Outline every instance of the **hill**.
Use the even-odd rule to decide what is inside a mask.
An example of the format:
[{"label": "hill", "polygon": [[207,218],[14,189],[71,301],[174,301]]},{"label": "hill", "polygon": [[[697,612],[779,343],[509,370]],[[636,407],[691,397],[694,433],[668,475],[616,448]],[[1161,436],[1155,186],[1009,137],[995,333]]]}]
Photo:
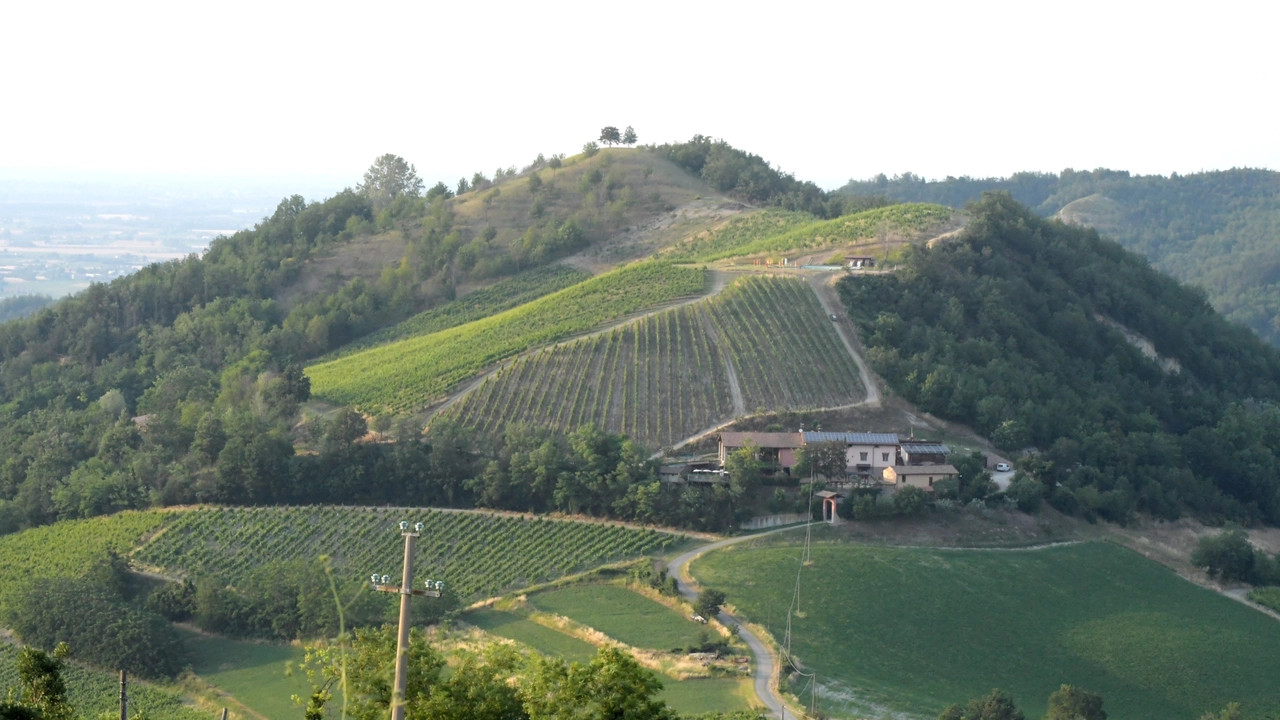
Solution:
[{"label": "hill", "polygon": [[954,242],[911,248],[897,274],[848,277],[838,287],[851,315],[860,325],[868,359],[894,390],[926,412],[968,424],[1009,452],[1034,447],[1041,452],[1024,466],[1045,483],[1051,502],[1064,511],[1122,521],[1135,509],[1165,518],[1189,511],[1209,517],[1280,522],[1280,437],[1271,430],[1280,420],[1280,353],[1215,313],[1200,294],[1151,269],[1145,261],[1092,231],[1042,219],[1005,195],[995,195],[972,207],[969,227]]},{"label": "hill", "polygon": [[[1280,696],[1269,671],[1280,659],[1280,624],[1260,612],[1191,583],[1135,553],[1107,543],[1092,542],[1032,550],[977,550],[870,547],[816,541],[811,550],[812,563],[801,572],[801,612],[790,618],[791,649],[807,672],[817,672],[819,708],[829,715],[864,718],[902,712],[915,717],[933,717],[950,704],[986,694],[994,686],[1010,692],[1029,718],[1044,715],[1046,698],[1064,682],[1101,694],[1111,717],[1142,719],[1193,717],[1242,701],[1246,717],[1263,718],[1280,708]],[[693,562],[689,572],[704,585],[724,590],[734,608],[781,640],[785,636],[801,546],[777,542],[753,549],[743,545],[712,552]],[[809,696],[801,682],[789,684],[807,707]]]},{"label": "hill", "polygon": [[523,423],[569,431],[586,424],[625,434],[650,450],[672,445],[689,436],[756,408],[787,410],[848,405],[863,398],[855,365],[810,288],[802,279],[747,276],[736,281],[715,297],[651,316],[612,331],[531,354],[498,371],[450,411],[461,425],[500,435],[508,424]]},{"label": "hill", "polygon": [[1005,179],[948,178],[942,181],[926,181],[909,173],[890,179],[882,175],[866,183],[851,181],[839,191],[850,196],[885,196],[903,202],[935,202],[957,208],[979,199],[982,191],[1005,190],[1041,214],[1096,228],[1100,233],[1147,257],[1157,269],[1205,291],[1213,306],[1233,321],[1246,325],[1272,344],[1280,344],[1280,203],[1280,173],[1266,170],[1238,169],[1169,176],[1134,176],[1127,172],[1101,169],[1088,172],[1066,170],[1059,174],[1019,173]]}]

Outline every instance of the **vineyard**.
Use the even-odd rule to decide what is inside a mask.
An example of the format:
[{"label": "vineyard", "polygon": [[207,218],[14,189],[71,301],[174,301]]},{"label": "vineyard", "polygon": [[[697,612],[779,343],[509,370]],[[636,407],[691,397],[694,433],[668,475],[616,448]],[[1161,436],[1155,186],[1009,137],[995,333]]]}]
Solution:
[{"label": "vineyard", "polygon": [[133,554],[134,561],[169,574],[191,577],[212,574],[233,583],[265,560],[313,559],[328,554],[342,575],[361,579],[376,571],[399,576],[403,546],[396,524],[402,520],[426,524],[417,547],[417,577],[443,579],[460,599],[477,599],[535,583],[548,581],[604,563],[639,556],[679,541],[681,537],[657,531],[633,529],[616,525],[422,509],[305,507],[301,508],[220,508],[193,510],[179,514],[163,533]]},{"label": "vineyard", "polygon": [[646,308],[705,292],[706,270],[649,262],[626,266],[497,315],[427,335],[401,340],[308,368],[313,394],[328,401],[374,412],[415,411],[440,399],[447,391],[492,364],[526,350],[572,336]]},{"label": "vineyard", "polygon": [[552,264],[524,272],[487,287],[475,290],[458,299],[438,307],[427,310],[397,324],[378,331],[336,350],[321,360],[326,361],[346,356],[365,349],[412,337],[430,334],[487,317],[532,301],[541,297],[575,285],[592,277],[590,273],[562,264]]},{"label": "vineyard", "polygon": [[943,206],[919,203],[906,203],[866,211],[824,221],[805,213],[772,210],[735,219],[721,227],[701,234],[673,250],[666,258],[689,262],[709,262],[726,258],[763,253],[785,253],[817,250],[875,238],[882,230],[896,236],[917,234],[942,225],[953,217],[954,211]]},{"label": "vineyard", "polygon": [[749,276],[736,282],[716,297],[651,316],[597,336],[538,351],[501,369],[451,410],[459,422],[489,435],[500,433],[508,423],[527,423],[569,431],[586,424],[628,435],[649,449],[667,446],[734,416],[726,359],[736,370],[746,410],[829,407],[857,402],[863,396],[855,365],[808,285],[800,280]]}]

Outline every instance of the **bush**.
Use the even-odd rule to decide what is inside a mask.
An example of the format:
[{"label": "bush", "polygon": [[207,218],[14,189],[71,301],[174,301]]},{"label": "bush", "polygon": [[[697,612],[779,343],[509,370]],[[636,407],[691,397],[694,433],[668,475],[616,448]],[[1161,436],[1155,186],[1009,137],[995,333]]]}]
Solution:
[{"label": "bush", "polygon": [[1201,538],[1191,557],[1191,563],[1196,567],[1206,570],[1210,578],[1254,584],[1267,584],[1280,582],[1280,561],[1258,550],[1249,542],[1247,533],[1239,526],[1229,526],[1220,534]]},{"label": "bush", "polygon": [[724,592],[708,588],[703,590],[698,597],[694,607],[695,612],[705,618],[710,619],[715,618],[719,613],[726,599]]},{"label": "bush", "polygon": [[1045,493],[1045,486],[1040,482],[1019,471],[1013,477],[1006,491],[1005,495],[1016,503],[1019,510],[1028,513],[1035,513],[1040,509]]},{"label": "bush", "polygon": [[912,516],[920,514],[925,508],[928,501],[928,495],[923,489],[909,486],[899,490],[892,500],[892,509],[895,514],[906,516]]}]

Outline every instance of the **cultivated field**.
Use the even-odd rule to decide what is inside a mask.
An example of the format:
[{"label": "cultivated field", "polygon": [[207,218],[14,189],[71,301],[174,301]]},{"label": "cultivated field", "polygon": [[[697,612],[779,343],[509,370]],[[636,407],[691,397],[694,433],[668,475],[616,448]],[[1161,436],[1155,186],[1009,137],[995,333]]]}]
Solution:
[{"label": "cultivated field", "polygon": [[871,240],[881,235],[896,242],[942,226],[953,218],[955,210],[938,205],[919,203],[905,203],[866,211],[828,220],[821,220],[809,214],[784,211],[771,211],[732,220],[718,228],[701,233],[672,249],[663,257],[692,262],[707,262],[746,255],[809,252]]},{"label": "cultivated field", "polygon": [[[1181,579],[1174,572],[1116,545],[1094,542],[1036,550],[949,550],[817,545],[802,576],[801,615],[793,619],[793,651],[806,668],[818,674],[820,706],[833,715],[879,716],[886,708],[931,718],[951,703],[983,695],[995,686],[1010,692],[1029,717],[1043,716],[1047,697],[1062,683],[1071,683],[1101,694],[1112,717],[1130,719],[1194,718],[1236,700],[1243,703],[1247,718],[1280,711],[1280,685],[1275,684],[1275,668],[1280,667],[1280,623],[1265,614]],[[741,546],[711,553],[693,563],[690,571],[702,584],[726,591],[730,603],[781,640],[797,572],[799,547],[783,546],[752,548]]]},{"label": "cultivated field", "polygon": [[[68,698],[79,716],[84,718],[117,717],[119,685],[118,676],[110,672],[95,670],[72,664],[62,673],[68,689]],[[178,694],[132,679],[129,688],[129,704],[131,717],[146,718],[150,720],[208,720],[212,713],[185,705]],[[20,687],[16,664],[20,648],[5,642],[0,642],[0,698],[8,698],[10,690],[16,693]]]},{"label": "cultivated field", "polygon": [[393,342],[308,368],[313,394],[336,404],[351,405],[372,413],[415,411],[440,399],[446,392],[489,365],[526,350],[572,336],[646,308],[705,292],[706,272],[702,269],[649,262],[630,265],[496,315],[438,332]]},{"label": "cultivated field", "polygon": [[328,554],[347,577],[364,578],[374,571],[398,575],[402,560],[402,544],[396,524],[402,519],[427,525],[417,546],[417,577],[443,579],[460,599],[474,599],[581,571],[604,563],[638,556],[676,542],[678,537],[656,531],[631,529],[616,525],[429,510],[366,508],[308,507],[300,508],[227,508],[194,510],[178,514],[164,532],[133,554],[134,560],[168,574],[194,577],[208,573],[233,582],[266,560],[312,559]]},{"label": "cultivated field", "polygon": [[311,693],[311,686],[304,672],[299,669],[304,656],[304,650],[297,646],[238,641],[214,636],[185,633],[184,638],[190,657],[192,671],[204,681],[230,695],[253,711],[272,720],[287,720],[300,716],[303,708],[292,700],[293,695],[305,698]]},{"label": "cultivated field", "polygon": [[656,450],[735,416],[726,360],[735,369],[746,413],[759,408],[789,410],[848,405],[863,398],[855,365],[807,284],[794,278],[744,277],[715,297],[658,314],[593,337],[561,345],[522,358],[495,374],[450,411],[461,423],[491,435],[501,432],[507,423],[528,423],[569,431],[586,424],[629,435],[642,445]]},{"label": "cultivated field", "polygon": [[705,627],[682,616],[666,606],[625,588],[614,585],[594,584],[582,584],[536,594],[529,601],[539,610],[567,617],[601,632],[619,641],[635,647],[662,651],[679,650],[697,642],[700,633]]}]

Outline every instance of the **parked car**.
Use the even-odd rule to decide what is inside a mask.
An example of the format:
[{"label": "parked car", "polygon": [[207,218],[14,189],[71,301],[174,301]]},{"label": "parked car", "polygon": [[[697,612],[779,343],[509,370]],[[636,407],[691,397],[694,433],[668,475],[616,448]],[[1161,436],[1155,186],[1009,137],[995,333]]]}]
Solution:
[{"label": "parked car", "polygon": [[998,472],[1008,472],[1012,470],[1010,464],[1004,462],[1000,462],[995,465],[995,470]]},{"label": "parked car", "polygon": [[837,315],[835,314],[830,314],[830,318],[833,322],[834,321],[838,320]]}]

